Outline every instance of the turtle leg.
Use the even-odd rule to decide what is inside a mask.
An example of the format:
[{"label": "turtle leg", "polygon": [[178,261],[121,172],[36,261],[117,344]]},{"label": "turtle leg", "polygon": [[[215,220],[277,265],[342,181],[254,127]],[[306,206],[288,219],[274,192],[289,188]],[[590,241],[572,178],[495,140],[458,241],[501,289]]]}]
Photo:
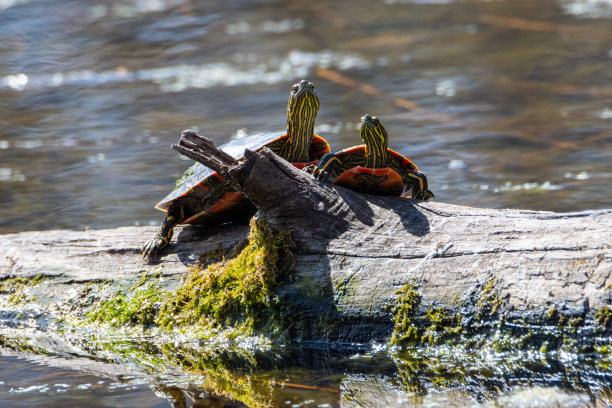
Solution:
[{"label": "turtle leg", "polygon": [[406,173],[404,179],[407,183],[407,187],[406,191],[410,189],[412,190],[412,197],[416,199],[427,200],[434,197],[434,194],[428,188],[428,183],[426,175],[424,173],[417,171],[411,171]]},{"label": "turtle leg", "polygon": [[336,155],[332,153],[328,153],[319,161],[312,172],[313,176],[318,180],[327,180],[334,177],[338,176],[341,172],[342,168],[342,162]]},{"label": "turtle leg", "polygon": [[153,239],[152,239],[145,244],[142,251],[143,259],[151,260],[157,258],[159,252],[169,244],[173,234],[173,228],[184,219],[184,209],[179,203],[173,203],[168,210],[167,214],[163,221],[160,229]]}]

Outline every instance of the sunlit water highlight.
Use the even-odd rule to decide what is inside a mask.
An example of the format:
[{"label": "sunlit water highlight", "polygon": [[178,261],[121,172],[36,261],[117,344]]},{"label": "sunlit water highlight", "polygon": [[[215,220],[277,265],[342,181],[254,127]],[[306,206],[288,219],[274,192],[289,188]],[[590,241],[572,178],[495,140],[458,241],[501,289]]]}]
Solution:
[{"label": "sunlit water highlight", "polygon": [[[305,77],[315,83],[322,104],[315,131],[330,141],[335,151],[361,142],[358,135],[359,118],[367,112],[379,116],[390,133],[390,147],[411,158],[427,174],[438,201],[484,207],[571,211],[612,207],[612,3],[607,0],[480,1],[398,0],[297,3],[164,0],[132,0],[104,2],[0,0],[0,233],[53,228],[98,228],[159,223],[160,215],[152,206],[172,188],[174,181],[191,163],[168,148],[185,128],[192,128],[220,142],[258,132],[283,130],[288,91],[292,83]],[[52,370],[42,373],[27,361],[10,360],[11,370],[23,370],[23,383],[11,385],[14,394],[62,406],[56,395],[91,391],[100,379],[45,380]],[[582,405],[585,393],[543,385],[533,390],[517,380],[517,389],[502,392],[498,401],[506,406],[519,406],[548,398],[548,404]],[[402,401],[412,395],[400,393],[391,380],[365,371],[332,382],[339,389],[357,383],[371,385]],[[98,400],[128,405],[137,398],[144,405],[169,406],[140,384],[138,389],[115,396],[94,394]],[[442,405],[454,398],[453,390],[419,397],[420,406]],[[475,402],[462,393],[457,401],[487,407],[488,401]],[[0,377],[0,396],[8,392],[7,380]]]}]

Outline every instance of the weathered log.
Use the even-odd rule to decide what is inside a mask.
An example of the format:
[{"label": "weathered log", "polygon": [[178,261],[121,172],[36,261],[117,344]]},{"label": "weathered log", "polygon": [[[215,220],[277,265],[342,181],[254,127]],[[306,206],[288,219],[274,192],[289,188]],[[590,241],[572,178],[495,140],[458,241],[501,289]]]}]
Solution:
[{"label": "weathered log", "polygon": [[301,254],[296,272],[297,276],[316,278],[322,289],[350,280],[351,290],[339,298],[339,305],[345,313],[357,316],[384,316],[383,308],[394,290],[413,280],[422,285],[425,304],[450,304],[493,279],[508,313],[521,318],[540,317],[552,307],[572,313],[584,314],[609,305],[612,300],[612,254],[610,241],[612,229],[612,210],[589,211],[563,214],[530,211],[479,209],[401,198],[364,195],[314,180],[264,148],[261,156],[247,150],[243,164],[226,169],[234,184],[250,198],[274,227],[292,230]]},{"label": "weathered log", "polygon": [[[200,143],[193,133],[186,133],[176,149],[222,173],[258,207],[260,217],[265,217],[273,228],[290,230],[297,249],[292,278],[279,289],[282,299],[300,313],[299,320],[305,326],[294,335],[314,339],[364,341],[389,338],[393,325],[391,304],[396,297],[396,290],[413,283],[422,297],[418,313],[422,316],[433,307],[444,309],[448,313],[483,316],[482,309],[487,309],[487,318],[500,321],[542,326],[553,319],[577,317],[585,328],[591,327],[612,302],[612,252],[610,241],[612,209],[559,214],[550,212],[483,209],[401,198],[365,195],[315,180],[266,149],[258,153],[247,151],[240,164],[226,159],[209,143]],[[233,247],[246,237],[247,226],[222,226],[214,228],[184,227],[159,264],[147,265],[140,261],[139,247],[155,232],[153,227],[126,227],[113,230],[28,232],[0,236],[0,273],[2,277],[44,275],[53,278],[51,282],[136,281],[144,274],[158,271],[169,278],[166,283],[170,288],[202,252]],[[600,327],[609,334],[608,321],[600,319]],[[325,328],[305,323],[325,321]]]}]

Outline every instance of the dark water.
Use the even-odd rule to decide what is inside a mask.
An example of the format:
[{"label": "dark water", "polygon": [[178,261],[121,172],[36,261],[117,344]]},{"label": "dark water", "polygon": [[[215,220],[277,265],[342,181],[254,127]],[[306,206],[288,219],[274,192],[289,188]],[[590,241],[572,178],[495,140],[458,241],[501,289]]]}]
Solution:
[{"label": "dark water", "polygon": [[[160,0],[68,1],[0,0],[0,233],[53,228],[99,228],[160,222],[161,214],[152,206],[172,188],[174,181],[190,163],[168,148],[185,128],[195,129],[221,143],[237,133],[283,130],[285,107],[290,85],[305,77],[315,83],[321,102],[316,131],[336,150],[359,143],[357,126],[363,113],[378,115],[390,134],[390,147],[411,158],[428,176],[438,201],[485,207],[570,211],[612,207],[612,3],[608,0],[547,0],[453,1],[449,0],[305,1],[214,1]],[[147,400],[142,405],[158,406],[149,390],[138,386],[133,392],[104,390],[101,394],[87,393],[101,406],[131,406],[130,398]],[[46,385],[49,372],[5,357],[0,364],[6,393],[5,370],[19,370],[23,381],[11,387]],[[70,395],[42,393],[54,401],[78,397],[78,383],[97,383],[97,379],[70,373]]]},{"label": "dark water", "polygon": [[0,407],[86,407],[90,408],[97,407],[168,407],[168,403],[158,397],[147,383],[141,380],[128,377],[118,379],[106,376],[96,375],[60,367],[50,366],[39,361],[29,361],[13,356],[0,356]]}]

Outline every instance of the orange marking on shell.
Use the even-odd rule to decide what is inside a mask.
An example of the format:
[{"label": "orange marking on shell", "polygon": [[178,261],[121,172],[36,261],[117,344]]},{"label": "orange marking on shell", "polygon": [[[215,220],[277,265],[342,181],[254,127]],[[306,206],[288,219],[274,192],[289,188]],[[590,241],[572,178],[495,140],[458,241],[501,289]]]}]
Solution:
[{"label": "orange marking on shell", "polygon": [[313,161],[304,163],[291,163],[293,166],[300,170],[302,170],[306,167],[310,165],[314,165],[319,161],[317,160]]},{"label": "orange marking on shell", "polygon": [[320,150],[314,151],[311,152],[313,158],[318,159],[322,157],[324,155],[332,151],[329,146],[329,145],[326,140],[319,136],[315,134],[313,137],[311,144],[311,148],[314,144],[318,143],[322,145],[322,147]]},{"label": "orange marking on shell", "polygon": [[388,147],[387,152],[391,157],[394,157],[399,160],[402,166],[408,171],[417,171],[419,170],[417,165],[407,158],[399,153],[389,148]]},{"label": "orange marking on shell", "polygon": [[242,193],[238,192],[227,192],[222,196],[220,200],[211,207],[208,211],[210,213],[220,213],[232,207],[241,202],[247,202],[249,201]]},{"label": "orange marking on shell", "polygon": [[404,189],[403,181],[400,175],[394,170],[388,167],[382,168],[367,168],[358,166],[345,171],[334,180],[334,184],[359,192],[379,195],[400,196]]},{"label": "orange marking on shell", "polygon": [[241,192],[227,192],[211,207],[207,210],[194,215],[191,217],[183,221],[182,224],[218,224],[219,220],[226,222],[234,218],[239,218],[242,213],[246,213],[251,206],[250,201]]},{"label": "orange marking on shell", "polygon": [[[240,192],[226,192],[221,198],[206,211],[198,213],[181,222],[183,224],[209,224],[214,219],[223,219],[227,221],[231,220],[233,214],[236,214],[236,219],[241,214],[251,207],[250,201]],[[319,161],[315,160],[307,163],[291,163],[297,168],[301,170],[306,167],[317,163]],[[221,181],[224,179],[216,172],[212,174]],[[202,188],[209,189],[208,187],[200,186]]]}]

